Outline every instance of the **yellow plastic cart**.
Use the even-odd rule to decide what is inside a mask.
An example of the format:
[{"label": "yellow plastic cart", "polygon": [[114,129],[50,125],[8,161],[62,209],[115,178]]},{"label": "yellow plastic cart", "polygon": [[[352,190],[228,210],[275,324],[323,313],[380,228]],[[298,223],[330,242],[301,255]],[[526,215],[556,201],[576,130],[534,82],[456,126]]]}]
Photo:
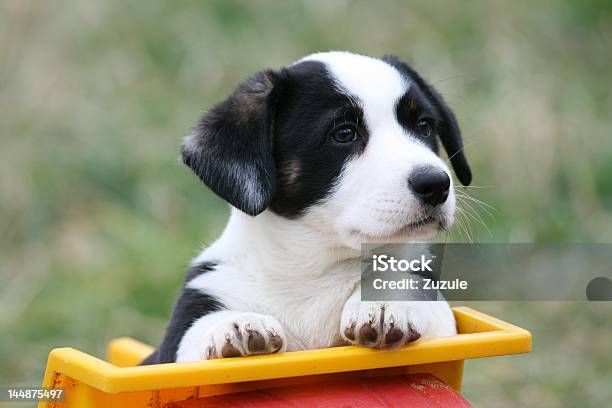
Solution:
[{"label": "yellow plastic cart", "polygon": [[402,348],[394,350],[376,350],[353,346],[267,355],[221,359],[191,363],[176,363],[145,366],[136,366],[142,359],[152,352],[153,348],[130,338],[120,338],[110,342],[107,362],[72,348],[57,348],[50,353],[43,382],[43,387],[64,387],[66,399],[62,402],[40,402],[39,407],[62,407],[163,408],[172,403],[217,395],[309,383],[324,383],[341,379],[388,376],[401,376],[417,373],[430,373],[459,392],[461,387],[464,361],[468,359],[524,353],[531,351],[531,336],[528,331],[467,307],[458,307],[453,309],[457,321],[459,334],[452,337],[419,340]]}]

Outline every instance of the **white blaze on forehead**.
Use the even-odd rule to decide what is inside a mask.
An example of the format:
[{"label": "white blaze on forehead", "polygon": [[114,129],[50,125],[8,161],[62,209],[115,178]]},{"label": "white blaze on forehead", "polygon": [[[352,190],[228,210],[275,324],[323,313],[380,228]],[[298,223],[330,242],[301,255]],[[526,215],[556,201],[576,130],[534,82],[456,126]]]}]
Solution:
[{"label": "white blaze on forehead", "polygon": [[396,121],[395,114],[395,104],[408,88],[408,83],[395,68],[379,59],[347,52],[324,52],[310,55],[298,61],[318,61],[324,63],[336,81],[340,91],[348,94],[348,96],[356,97],[364,112],[366,122],[372,127],[390,120]]}]

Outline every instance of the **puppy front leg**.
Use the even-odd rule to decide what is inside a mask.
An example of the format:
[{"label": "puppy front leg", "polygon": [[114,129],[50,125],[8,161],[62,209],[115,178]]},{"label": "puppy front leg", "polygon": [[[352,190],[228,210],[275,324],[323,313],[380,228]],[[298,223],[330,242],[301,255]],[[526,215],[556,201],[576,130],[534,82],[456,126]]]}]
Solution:
[{"label": "puppy front leg", "polygon": [[287,342],[281,324],[271,316],[248,312],[230,311],[215,297],[192,288],[185,287],[177,301],[163,340],[159,348],[141,363],[143,365],[176,362],[189,362],[207,359],[273,353],[285,350]]},{"label": "puppy front leg", "polygon": [[387,302],[379,301],[361,301],[360,286],[345,303],[341,317],[341,336],[351,344],[377,348],[394,348],[416,340],[421,337],[438,337],[455,335],[457,330],[453,314],[447,302],[443,301],[391,301]]},{"label": "puppy front leg", "polygon": [[210,359],[234,357],[261,354],[267,354],[285,351],[287,342],[282,328],[279,322],[271,316],[247,312],[241,312],[224,310],[212,313],[197,319],[185,333],[180,342],[176,354],[176,362],[189,362]]}]

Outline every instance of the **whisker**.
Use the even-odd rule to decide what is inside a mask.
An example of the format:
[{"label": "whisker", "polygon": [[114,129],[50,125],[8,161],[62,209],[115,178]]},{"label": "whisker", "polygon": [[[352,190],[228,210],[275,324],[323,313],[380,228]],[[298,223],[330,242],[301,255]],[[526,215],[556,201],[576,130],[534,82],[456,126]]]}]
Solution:
[{"label": "whisker", "polygon": [[464,202],[462,203],[467,206],[472,212],[468,211],[470,210],[465,209],[465,215],[469,217],[477,222],[478,222],[487,230],[488,234],[492,237],[492,234],[490,230],[483,219],[482,218],[468,203]]},{"label": "whisker", "polygon": [[496,188],[496,186],[484,186],[471,185],[467,186],[461,186],[462,189],[468,189],[472,188],[475,189],[492,188]]},{"label": "whisker", "polygon": [[452,76],[448,77],[432,82],[432,85],[436,85],[443,82],[455,79],[465,79],[466,77],[462,75],[455,75],[457,76]]},{"label": "whisker", "polygon": [[459,207],[457,207],[458,213],[457,221],[459,225],[460,229],[465,235],[466,240],[470,243],[473,243],[473,238],[469,230],[468,224],[465,221],[467,220],[462,219],[461,216],[465,216],[465,210]]},{"label": "whisker", "polygon": [[462,101],[466,100],[465,99],[465,97],[463,96],[451,93],[443,92],[439,92],[442,96],[447,97],[449,96],[454,97]]},{"label": "whisker", "polygon": [[454,153],[449,157],[447,158],[446,162],[449,163],[451,159],[455,157],[458,153],[462,152],[466,147],[479,143],[481,143],[477,141],[473,141],[463,145],[458,151]]},{"label": "whisker", "polygon": [[464,192],[456,192],[457,196],[463,198],[467,199],[480,206],[483,210],[488,211],[485,209],[488,209],[497,213],[499,212],[496,208],[491,205]]},{"label": "whisker", "polygon": [[476,210],[476,209],[472,207],[472,204],[477,205],[479,209],[483,211],[486,215],[487,216],[493,219],[495,219],[495,215],[485,207],[484,207],[480,204],[476,202],[472,202],[466,201],[466,197],[457,197],[457,201],[463,205],[467,207],[474,213],[478,214],[479,218],[480,216]]}]

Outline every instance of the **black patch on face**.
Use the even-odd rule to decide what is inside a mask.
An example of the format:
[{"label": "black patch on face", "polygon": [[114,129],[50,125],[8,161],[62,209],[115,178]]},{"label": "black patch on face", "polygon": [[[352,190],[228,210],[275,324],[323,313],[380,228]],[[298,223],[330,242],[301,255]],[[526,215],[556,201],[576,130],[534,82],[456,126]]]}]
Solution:
[{"label": "black patch on face", "polygon": [[397,69],[403,76],[409,80],[416,93],[420,93],[429,104],[436,112],[439,119],[436,121],[435,130],[446,150],[456,175],[462,184],[468,186],[471,182],[472,176],[471,171],[466,158],[462,141],[460,128],[453,112],[448,106],[440,94],[430,85],[410,66],[396,57],[391,55],[386,55],[382,60]]},{"label": "black patch on face", "polygon": [[[277,172],[277,188],[270,205],[271,211],[289,218],[299,217],[309,207],[324,199],[330,192],[342,169],[347,160],[363,151],[367,143],[368,137],[367,127],[364,121],[362,109],[346,95],[339,91],[335,82],[322,62],[308,61],[300,63],[285,70],[275,117],[273,151]],[[358,136],[354,142],[339,143],[330,137],[330,132],[345,124],[349,124],[357,130]]]},{"label": "black patch on face", "polygon": [[[193,323],[196,320],[208,314],[224,309],[223,305],[214,297],[203,293],[197,290],[184,287],[180,296],[177,301],[169,324],[167,327],[163,341],[159,348],[142,362],[141,365],[157,364],[175,362],[178,347],[185,333]],[[200,264],[196,267],[190,268],[186,282],[199,274],[214,270],[216,263],[210,262]]]},{"label": "black patch on face", "polygon": [[[418,140],[432,150],[437,154],[439,151],[436,136],[440,119],[437,111],[419,89],[415,87],[411,87],[400,99],[396,106],[396,115],[398,122]],[[431,133],[425,132],[418,124],[422,122],[427,122],[431,128]]]},{"label": "black patch on face", "polygon": [[[344,164],[349,157],[362,151],[367,140],[367,132],[360,107],[340,91],[323,63],[309,61],[276,71],[268,70],[256,74],[238,86],[231,95],[204,115],[185,140],[182,151],[183,161],[216,193],[235,207],[250,215],[257,215],[267,208],[286,217],[294,218],[304,213],[305,209],[324,198],[330,191]],[[358,132],[358,139],[349,143],[337,143],[328,137],[331,130],[346,123],[352,124]]]}]

